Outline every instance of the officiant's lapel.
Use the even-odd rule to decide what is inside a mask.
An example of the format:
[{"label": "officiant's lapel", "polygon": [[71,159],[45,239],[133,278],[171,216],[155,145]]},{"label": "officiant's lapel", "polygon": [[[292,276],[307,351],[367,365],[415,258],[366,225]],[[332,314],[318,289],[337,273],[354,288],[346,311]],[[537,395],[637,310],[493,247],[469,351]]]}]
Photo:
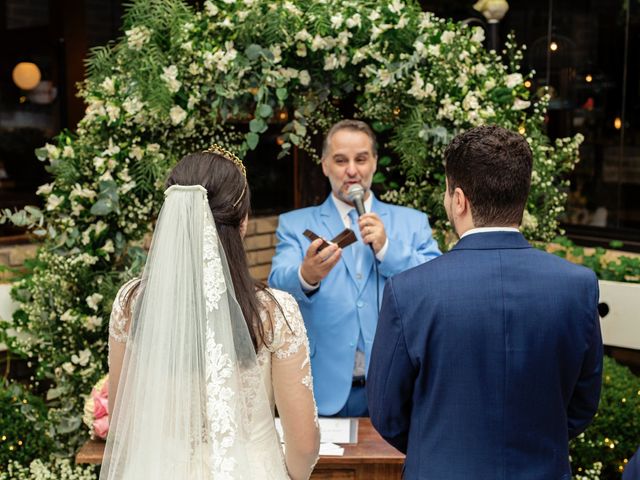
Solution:
[{"label": "officiant's lapel", "polygon": [[[323,234],[328,241],[338,235],[345,227],[343,222],[333,200],[329,196],[321,206],[320,213],[324,225],[326,230]],[[360,284],[364,284],[364,281],[358,279],[358,275],[356,271],[356,263],[353,248],[356,244],[355,243],[342,250],[342,260],[345,264],[349,276],[360,290]]]}]

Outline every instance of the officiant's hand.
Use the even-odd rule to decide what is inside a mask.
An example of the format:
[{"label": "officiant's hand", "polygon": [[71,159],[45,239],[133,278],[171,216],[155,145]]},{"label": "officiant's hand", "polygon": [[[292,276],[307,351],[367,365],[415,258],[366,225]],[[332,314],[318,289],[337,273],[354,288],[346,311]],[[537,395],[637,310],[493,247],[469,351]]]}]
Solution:
[{"label": "officiant's hand", "polygon": [[318,249],[323,244],[323,239],[318,238],[311,243],[302,262],[300,273],[305,281],[311,285],[315,285],[327,276],[340,259],[342,250],[337,244],[332,244],[318,252]]},{"label": "officiant's hand", "polygon": [[371,244],[376,254],[380,251],[385,244],[387,239],[385,228],[383,223],[377,214],[372,212],[370,212],[362,215],[359,219],[359,226],[362,238],[364,243]]}]

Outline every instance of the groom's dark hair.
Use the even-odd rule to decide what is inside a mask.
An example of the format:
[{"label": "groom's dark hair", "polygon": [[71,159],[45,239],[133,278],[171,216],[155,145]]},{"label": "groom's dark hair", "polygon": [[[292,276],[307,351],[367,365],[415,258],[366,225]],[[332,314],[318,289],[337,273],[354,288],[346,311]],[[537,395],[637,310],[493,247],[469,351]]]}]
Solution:
[{"label": "groom's dark hair", "polygon": [[473,128],[455,137],[444,153],[446,174],[449,190],[447,194],[452,195],[458,186],[469,199],[473,221],[476,227],[520,224],[529,193],[533,160],[531,150],[526,140],[522,135],[507,130],[499,126],[493,125]]}]

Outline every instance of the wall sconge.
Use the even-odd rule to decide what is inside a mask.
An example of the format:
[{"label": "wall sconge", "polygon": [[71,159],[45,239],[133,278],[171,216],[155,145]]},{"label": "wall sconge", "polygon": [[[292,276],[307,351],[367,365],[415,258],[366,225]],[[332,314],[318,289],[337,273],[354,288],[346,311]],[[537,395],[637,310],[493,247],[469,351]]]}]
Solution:
[{"label": "wall sconge", "polygon": [[15,84],[22,90],[32,90],[40,83],[41,77],[41,73],[38,67],[34,63],[28,62],[19,62],[14,68],[12,72],[12,78]]}]

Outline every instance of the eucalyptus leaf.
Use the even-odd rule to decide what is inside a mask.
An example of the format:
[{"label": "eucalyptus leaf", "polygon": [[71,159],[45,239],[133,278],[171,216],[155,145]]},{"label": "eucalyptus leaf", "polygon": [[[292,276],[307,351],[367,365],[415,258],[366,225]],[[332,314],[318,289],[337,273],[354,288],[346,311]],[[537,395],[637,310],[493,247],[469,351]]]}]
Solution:
[{"label": "eucalyptus leaf", "polygon": [[261,55],[263,50],[261,46],[257,44],[250,44],[245,50],[245,54],[249,60],[255,60]]},{"label": "eucalyptus leaf", "polygon": [[254,119],[250,121],[249,126],[251,132],[256,133],[263,133],[267,128],[267,124],[262,119],[258,118],[254,118]]},{"label": "eucalyptus leaf", "polygon": [[267,104],[261,104],[258,108],[256,113],[261,117],[266,118],[268,118],[272,116],[273,112],[273,110],[271,106]]},{"label": "eucalyptus leaf", "polygon": [[253,132],[251,132],[246,135],[246,140],[248,147],[252,150],[253,150],[257,147],[259,140],[259,135]]}]

